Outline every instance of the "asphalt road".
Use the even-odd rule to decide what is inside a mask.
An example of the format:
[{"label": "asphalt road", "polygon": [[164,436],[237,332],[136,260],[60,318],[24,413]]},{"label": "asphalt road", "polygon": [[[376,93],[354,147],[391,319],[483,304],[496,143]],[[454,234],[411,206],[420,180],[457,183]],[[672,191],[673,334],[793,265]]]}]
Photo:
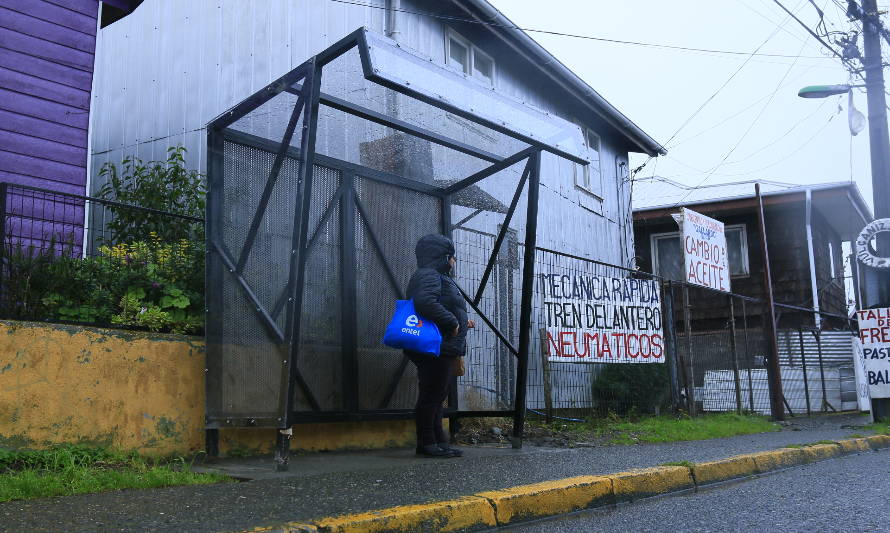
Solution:
[{"label": "asphalt road", "polygon": [[890,507],[887,496],[890,485],[890,449],[877,452],[868,452],[790,469],[755,479],[717,486],[697,493],[653,499],[624,506],[608,511],[590,511],[537,522],[518,527],[502,528],[499,533],[524,533],[531,532],[556,533],[609,531],[622,532],[720,532],[724,531],[763,532],[849,532],[890,531]]}]

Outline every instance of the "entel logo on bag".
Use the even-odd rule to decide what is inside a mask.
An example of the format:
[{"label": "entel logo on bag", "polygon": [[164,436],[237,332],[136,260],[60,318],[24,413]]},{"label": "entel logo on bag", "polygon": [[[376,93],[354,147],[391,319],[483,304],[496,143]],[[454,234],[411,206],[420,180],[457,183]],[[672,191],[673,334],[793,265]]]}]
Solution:
[{"label": "entel logo on bag", "polygon": [[423,326],[423,322],[415,315],[411,315],[406,318],[405,324],[408,327],[405,327],[400,330],[404,333],[420,337],[420,330],[415,328],[419,328]]}]

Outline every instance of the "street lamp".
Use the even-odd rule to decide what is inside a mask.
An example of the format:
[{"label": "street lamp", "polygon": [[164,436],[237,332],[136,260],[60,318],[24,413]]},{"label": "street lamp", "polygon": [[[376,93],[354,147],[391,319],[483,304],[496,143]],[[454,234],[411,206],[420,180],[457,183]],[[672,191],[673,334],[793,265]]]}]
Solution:
[{"label": "street lamp", "polygon": [[834,84],[836,85],[816,85],[804,87],[798,91],[798,96],[804,98],[824,98],[849,92],[853,87],[864,87],[864,85]]}]

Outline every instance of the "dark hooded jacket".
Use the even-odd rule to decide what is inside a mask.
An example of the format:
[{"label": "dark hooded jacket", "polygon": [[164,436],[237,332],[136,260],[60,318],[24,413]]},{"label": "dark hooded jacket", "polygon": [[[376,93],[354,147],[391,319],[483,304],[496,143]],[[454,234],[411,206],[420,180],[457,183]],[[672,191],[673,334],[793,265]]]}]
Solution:
[{"label": "dark hooded jacket", "polygon": [[[413,300],[417,311],[422,318],[433,321],[438,326],[443,338],[440,355],[447,357],[465,356],[468,319],[466,303],[456,284],[449,275],[450,267],[448,260],[455,252],[454,246],[451,240],[441,235],[431,234],[421,238],[416,245],[415,254],[417,258],[418,269],[412,276],[407,287],[407,297]],[[457,335],[452,335],[456,326],[460,328]]]}]

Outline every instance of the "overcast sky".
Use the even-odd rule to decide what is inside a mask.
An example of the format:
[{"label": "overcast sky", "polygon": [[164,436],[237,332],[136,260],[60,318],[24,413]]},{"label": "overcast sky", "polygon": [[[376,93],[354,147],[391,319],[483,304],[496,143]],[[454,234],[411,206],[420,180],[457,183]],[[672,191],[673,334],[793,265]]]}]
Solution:
[{"label": "overcast sky", "polygon": [[[650,135],[668,148],[668,155],[649,162],[640,176],[656,174],[693,185],[760,179],[800,184],[851,180],[852,175],[867,202],[871,205],[868,134],[866,129],[855,138],[849,133],[846,96],[820,100],[798,98],[797,90],[806,85],[848,82],[848,75],[842,65],[799,25],[771,0],[646,0],[624,1],[582,0],[491,0],[493,4],[520,27],[659,44],[743,52],[747,55],[713,54],[616,44],[532,32],[528,33]],[[847,31],[851,26],[834,0],[814,0],[824,10],[827,29]],[[787,55],[791,57],[753,57],[704,109],[669,142],[672,135],[745,61],[762,44],[759,53]],[[781,0],[812,28],[820,20],[810,0]],[[866,96],[860,92],[854,96],[854,105],[866,114]],[[646,156],[632,155],[632,168],[645,161]]]}]

